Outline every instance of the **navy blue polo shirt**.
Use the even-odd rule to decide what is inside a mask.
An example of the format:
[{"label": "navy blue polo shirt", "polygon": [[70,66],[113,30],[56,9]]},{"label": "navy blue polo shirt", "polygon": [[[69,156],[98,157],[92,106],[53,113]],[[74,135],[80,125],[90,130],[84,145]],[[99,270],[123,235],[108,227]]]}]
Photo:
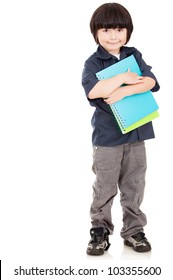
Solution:
[{"label": "navy blue polo shirt", "polygon": [[[103,98],[89,99],[88,95],[91,89],[95,86],[98,81],[95,74],[99,71],[119,61],[118,58],[108,53],[103,47],[99,45],[97,51],[88,58],[85,62],[83,71],[82,76],[82,84],[84,88],[87,98],[91,106],[95,107],[95,109],[91,122],[93,128],[92,141],[93,145],[98,146],[114,146],[122,144],[145,140],[150,139],[155,137],[153,129],[152,122],[150,122],[126,134],[122,134],[119,128],[114,119],[109,105],[105,102],[104,102]],[[155,76],[151,71],[151,66],[147,65],[143,59],[141,54],[136,48],[132,47],[121,47],[120,60],[121,60],[133,54],[135,57],[138,63],[142,73],[142,76],[152,77],[156,82],[155,86],[152,90],[153,92],[158,91],[160,87]]]}]

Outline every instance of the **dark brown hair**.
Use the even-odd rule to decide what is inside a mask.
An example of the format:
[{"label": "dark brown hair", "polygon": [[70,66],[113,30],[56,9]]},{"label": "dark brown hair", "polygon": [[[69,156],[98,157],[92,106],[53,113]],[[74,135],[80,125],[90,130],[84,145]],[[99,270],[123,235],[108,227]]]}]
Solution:
[{"label": "dark brown hair", "polygon": [[133,30],[133,25],[132,21],[131,16],[125,7],[124,8],[121,4],[115,3],[105,3],[96,9],[91,18],[90,23],[90,29],[93,36],[97,44],[99,44],[97,36],[97,31],[102,28],[106,28],[106,29],[119,27],[120,28],[126,28],[127,30],[127,39],[126,43],[128,42],[131,36],[131,34]]}]

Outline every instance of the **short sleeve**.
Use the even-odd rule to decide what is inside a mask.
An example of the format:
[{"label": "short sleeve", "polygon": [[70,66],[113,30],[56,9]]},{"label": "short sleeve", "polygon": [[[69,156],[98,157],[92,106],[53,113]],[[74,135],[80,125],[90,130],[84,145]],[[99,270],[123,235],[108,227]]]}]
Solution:
[{"label": "short sleeve", "polygon": [[87,98],[88,96],[88,95],[91,90],[96,84],[98,81],[98,80],[95,74],[97,71],[93,69],[95,69],[95,65],[91,62],[90,61],[86,61],[84,65],[84,68],[82,74],[82,87],[83,85]]},{"label": "short sleeve", "polygon": [[142,76],[146,77],[150,77],[154,79],[156,82],[155,86],[150,90],[154,92],[155,92],[159,90],[160,88],[160,86],[157,80],[157,79],[151,70],[152,68],[151,66],[147,65],[145,61],[143,60],[142,55],[136,48],[136,52],[134,54],[141,70],[142,72]]}]

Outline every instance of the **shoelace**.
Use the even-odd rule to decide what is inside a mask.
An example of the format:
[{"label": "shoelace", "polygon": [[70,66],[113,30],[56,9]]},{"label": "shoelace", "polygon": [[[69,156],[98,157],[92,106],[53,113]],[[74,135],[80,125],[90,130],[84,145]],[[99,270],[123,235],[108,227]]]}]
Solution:
[{"label": "shoelace", "polygon": [[141,232],[137,233],[138,234],[131,236],[134,238],[138,240],[139,241],[146,240],[145,235],[143,232]]}]

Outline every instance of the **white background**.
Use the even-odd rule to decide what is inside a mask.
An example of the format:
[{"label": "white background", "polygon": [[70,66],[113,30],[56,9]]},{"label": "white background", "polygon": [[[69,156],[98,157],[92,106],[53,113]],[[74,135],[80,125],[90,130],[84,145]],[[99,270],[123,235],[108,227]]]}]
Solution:
[{"label": "white background", "polygon": [[[62,268],[71,265],[76,268],[106,268],[110,266],[162,266],[162,276],[152,276],[152,279],[164,279],[171,274],[172,232],[172,134],[172,97],[171,75],[172,61],[171,36],[172,15],[171,1],[142,1],[132,0],[117,1],[128,9],[133,19],[134,31],[128,46],[134,46],[142,52],[145,61],[152,66],[161,86],[160,92],[155,93],[155,97],[160,107],[160,117],[154,121],[156,139],[147,141],[148,165],[147,180],[145,198],[142,208],[148,218],[148,224],[145,231],[148,238],[151,242],[153,249],[151,253],[139,254],[124,246],[119,234],[122,224],[122,217],[118,195],[115,200],[112,211],[115,227],[115,232],[111,239],[112,245],[108,253],[101,257],[88,257],[85,252],[89,237],[90,222],[89,215],[89,209],[92,196],[92,185],[94,177],[91,171],[92,157],[91,135],[92,131],[90,121],[93,111],[86,99],[81,83],[81,75],[84,62],[96,49],[96,45],[90,33],[89,26],[90,17],[97,7],[106,2],[97,0],[87,1],[23,0],[1,0],[0,5],[0,164],[0,258],[2,262],[3,279],[26,279],[27,275],[18,277],[13,275],[13,270],[20,265],[24,268],[35,266],[42,268],[51,268],[56,266]],[[38,275],[35,279],[42,279]],[[79,276],[75,279],[84,279]],[[89,276],[94,279],[99,277]]]}]

